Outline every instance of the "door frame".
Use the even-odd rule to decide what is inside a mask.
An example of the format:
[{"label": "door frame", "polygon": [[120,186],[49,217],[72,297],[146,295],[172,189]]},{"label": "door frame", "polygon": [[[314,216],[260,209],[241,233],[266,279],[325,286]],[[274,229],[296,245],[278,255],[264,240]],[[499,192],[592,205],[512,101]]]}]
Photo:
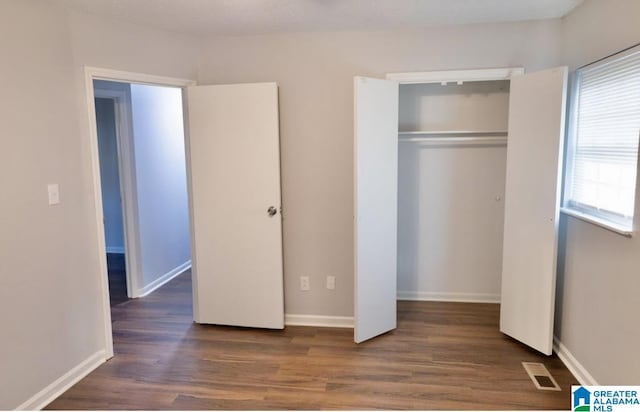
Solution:
[{"label": "door frame", "polygon": [[442,84],[468,81],[486,81],[509,80],[512,76],[525,74],[524,67],[505,67],[503,68],[475,69],[459,70],[449,70],[416,72],[388,73],[385,78],[388,80],[394,80],[401,84],[419,84],[440,83]]},{"label": "door frame", "polygon": [[[177,87],[183,89],[196,84],[195,80],[159,76],[148,74],[85,66],[84,70],[86,102],[88,121],[89,142],[88,147],[91,164],[91,182],[93,193],[93,211],[97,246],[96,251],[99,268],[100,290],[102,297],[102,304],[105,360],[114,356],[108,276],[106,257],[106,244],[104,235],[103,210],[100,174],[97,127],[95,113],[95,92],[93,84],[93,80],[103,80],[124,83],[134,83],[161,86]],[[130,204],[124,196],[123,200],[123,222],[125,226],[125,253],[129,254],[131,245],[139,238],[137,231],[137,213],[131,213],[131,207],[124,207],[125,203]],[[192,219],[192,198],[190,180],[189,136],[185,121],[185,150],[187,170],[189,210],[190,220]],[[127,189],[121,185],[121,191],[126,190],[133,189],[132,180],[121,175],[121,182],[126,181]],[[192,245],[194,241],[193,228],[190,224],[190,234]],[[183,112],[186,119],[187,113],[187,108],[183,101]],[[127,162],[132,160],[129,152]],[[123,195],[129,195],[130,191],[125,191]],[[122,154],[119,147],[119,156]],[[192,260],[196,258],[192,254]]]}]

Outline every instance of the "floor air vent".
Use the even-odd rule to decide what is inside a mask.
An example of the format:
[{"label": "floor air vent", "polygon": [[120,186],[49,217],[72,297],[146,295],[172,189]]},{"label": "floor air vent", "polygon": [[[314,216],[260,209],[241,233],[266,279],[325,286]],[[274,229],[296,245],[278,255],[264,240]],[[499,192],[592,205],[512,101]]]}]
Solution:
[{"label": "floor air vent", "polygon": [[550,373],[542,363],[526,362],[522,362],[522,364],[532,381],[538,390],[545,390],[560,391],[561,389],[553,377]]}]

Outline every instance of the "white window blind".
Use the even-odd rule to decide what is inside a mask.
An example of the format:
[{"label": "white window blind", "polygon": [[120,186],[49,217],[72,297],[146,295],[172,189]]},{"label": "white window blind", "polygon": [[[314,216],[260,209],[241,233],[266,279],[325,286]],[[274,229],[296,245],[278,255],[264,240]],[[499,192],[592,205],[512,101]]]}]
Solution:
[{"label": "white window blind", "polygon": [[625,229],[631,230],[633,221],[640,128],[640,47],[631,50],[577,70],[577,93],[574,99],[574,121],[572,131],[572,142],[569,177],[565,199],[565,207],[612,223]]}]

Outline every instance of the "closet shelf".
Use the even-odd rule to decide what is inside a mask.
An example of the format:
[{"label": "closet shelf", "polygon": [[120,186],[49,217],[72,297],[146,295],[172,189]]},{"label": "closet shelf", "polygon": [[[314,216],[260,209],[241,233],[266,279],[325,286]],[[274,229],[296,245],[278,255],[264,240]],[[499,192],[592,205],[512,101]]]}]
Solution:
[{"label": "closet shelf", "polygon": [[507,146],[507,131],[412,131],[410,132],[399,132],[399,142],[415,142],[424,145],[450,146],[457,145],[462,145],[467,146],[471,145],[488,146]]},{"label": "closet shelf", "polygon": [[411,136],[447,136],[470,137],[506,137],[508,133],[506,130],[486,131],[451,131],[448,130],[444,131],[400,131],[399,134],[400,137]]},{"label": "closet shelf", "polygon": [[422,145],[453,146],[459,145],[466,146],[474,145],[481,146],[507,146],[507,137],[405,137],[401,136],[398,141],[401,143],[414,142]]}]

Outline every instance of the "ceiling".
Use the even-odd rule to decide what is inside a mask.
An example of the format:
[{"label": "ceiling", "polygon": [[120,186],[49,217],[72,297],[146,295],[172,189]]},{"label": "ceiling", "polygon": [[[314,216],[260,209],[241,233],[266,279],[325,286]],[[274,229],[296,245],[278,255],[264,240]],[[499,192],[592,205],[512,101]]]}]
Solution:
[{"label": "ceiling", "polygon": [[436,25],[503,22],[559,18],[567,14],[583,0],[62,0],[69,6],[89,13],[156,28],[196,35],[247,35],[273,33],[317,31],[411,29]]}]

